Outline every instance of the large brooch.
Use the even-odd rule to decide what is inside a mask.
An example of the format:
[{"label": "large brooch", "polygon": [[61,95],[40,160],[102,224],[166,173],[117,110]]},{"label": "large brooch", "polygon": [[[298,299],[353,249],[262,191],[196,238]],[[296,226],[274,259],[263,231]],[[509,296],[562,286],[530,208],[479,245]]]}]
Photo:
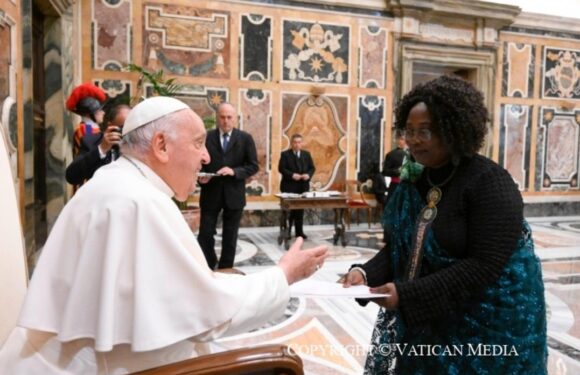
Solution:
[{"label": "large brooch", "polygon": [[442,195],[442,191],[437,187],[432,187],[427,194],[427,204],[421,211],[419,215],[420,221],[426,224],[433,222],[437,215],[437,209],[436,205],[441,199]]}]

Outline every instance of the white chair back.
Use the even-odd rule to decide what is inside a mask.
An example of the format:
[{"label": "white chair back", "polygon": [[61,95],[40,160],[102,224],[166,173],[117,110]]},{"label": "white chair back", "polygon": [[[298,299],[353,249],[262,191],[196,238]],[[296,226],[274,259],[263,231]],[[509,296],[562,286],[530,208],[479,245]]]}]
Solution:
[{"label": "white chair back", "polygon": [[26,292],[28,280],[22,229],[12,175],[4,132],[0,128],[0,244],[0,299],[1,303],[0,310],[0,349],[11,331],[15,327]]}]

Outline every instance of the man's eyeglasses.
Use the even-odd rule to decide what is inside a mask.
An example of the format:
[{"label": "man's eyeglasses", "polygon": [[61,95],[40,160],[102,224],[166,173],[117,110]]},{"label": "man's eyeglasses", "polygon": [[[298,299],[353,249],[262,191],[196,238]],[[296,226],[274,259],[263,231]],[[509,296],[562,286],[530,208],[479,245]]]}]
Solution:
[{"label": "man's eyeglasses", "polygon": [[422,128],[418,129],[404,129],[402,130],[402,134],[407,141],[412,139],[416,136],[419,140],[424,141],[430,141],[432,137],[432,133],[430,129],[425,128]]}]

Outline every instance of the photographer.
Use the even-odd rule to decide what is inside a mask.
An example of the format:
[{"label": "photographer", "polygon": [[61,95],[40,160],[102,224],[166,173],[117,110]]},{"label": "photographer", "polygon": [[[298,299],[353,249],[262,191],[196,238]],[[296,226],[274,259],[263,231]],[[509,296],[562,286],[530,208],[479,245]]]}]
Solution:
[{"label": "photographer", "polygon": [[119,158],[119,144],[121,140],[121,130],[131,107],[124,105],[116,105],[109,110],[105,115],[104,121],[105,127],[104,131],[97,134],[89,135],[85,135],[81,141],[79,154],[70,165],[66,168],[66,179],[68,183],[75,185],[82,185],[86,180],[90,179],[98,168]]}]

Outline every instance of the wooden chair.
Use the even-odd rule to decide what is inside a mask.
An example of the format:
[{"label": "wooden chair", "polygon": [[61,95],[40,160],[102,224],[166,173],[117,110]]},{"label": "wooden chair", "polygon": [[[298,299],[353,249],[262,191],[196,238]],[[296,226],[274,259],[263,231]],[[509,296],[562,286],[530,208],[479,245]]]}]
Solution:
[{"label": "wooden chair", "polygon": [[357,224],[359,224],[359,212],[361,209],[367,211],[367,219],[369,230],[371,226],[372,209],[374,209],[365,199],[362,187],[362,183],[356,180],[346,180],[345,193],[347,197],[347,208],[345,217],[347,228],[350,228],[351,218],[351,210],[356,210],[356,216]]},{"label": "wooden chair", "polygon": [[196,358],[135,373],[132,375],[243,375],[255,374],[264,375],[303,375],[303,363],[298,355],[285,345],[273,344],[250,348],[240,349],[219,353],[202,356]]},{"label": "wooden chair", "polygon": [[[2,210],[0,214],[0,237],[2,241],[0,248],[0,300],[2,304],[0,311],[0,350],[14,327],[15,327],[26,292],[28,280],[26,265],[25,251],[16,196],[11,173],[0,173],[0,206]],[[303,364],[299,356],[286,346],[278,344],[235,350],[203,356],[143,371],[137,374],[152,375],[173,375],[272,374],[303,375]],[[0,128],[0,171],[10,171],[8,156],[2,132]],[[222,271],[239,274],[239,270],[232,269]]]}]

